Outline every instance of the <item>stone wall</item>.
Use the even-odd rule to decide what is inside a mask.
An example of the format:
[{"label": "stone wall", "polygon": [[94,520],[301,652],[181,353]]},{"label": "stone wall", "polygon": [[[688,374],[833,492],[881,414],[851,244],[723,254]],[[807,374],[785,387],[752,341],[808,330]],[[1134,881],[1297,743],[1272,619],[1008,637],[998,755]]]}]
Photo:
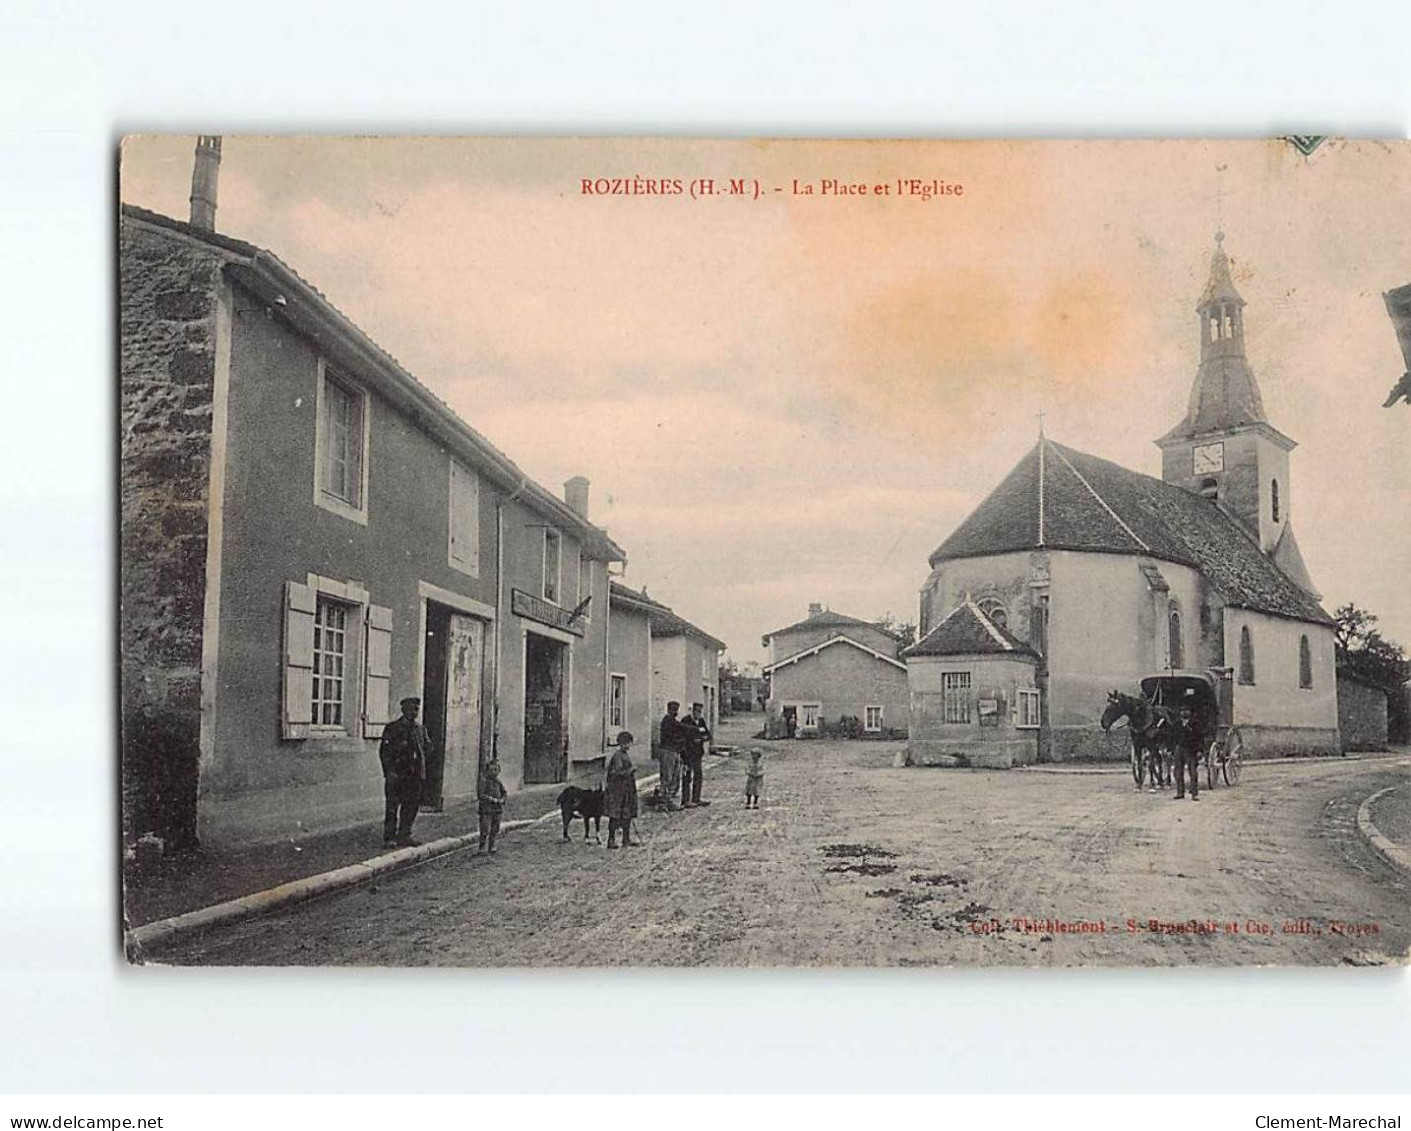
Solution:
[{"label": "stone wall", "polygon": [[1388,693],[1346,676],[1339,671],[1337,681],[1338,715],[1343,748],[1348,751],[1385,749],[1388,741]]},{"label": "stone wall", "polygon": [[207,508],[215,366],[215,311],[220,279],[220,254],[191,240],[124,217],[120,233],[120,605],[123,831],[128,840],[152,831],[163,838],[170,852],[195,845],[207,528]]}]

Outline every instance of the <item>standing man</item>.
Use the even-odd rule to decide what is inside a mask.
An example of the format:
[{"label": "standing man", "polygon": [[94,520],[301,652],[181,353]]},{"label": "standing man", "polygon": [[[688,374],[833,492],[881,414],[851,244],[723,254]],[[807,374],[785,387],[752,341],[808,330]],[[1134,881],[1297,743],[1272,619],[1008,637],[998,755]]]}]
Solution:
[{"label": "standing man", "polygon": [[692,713],[681,725],[684,749],[683,757],[684,767],[682,774],[682,808],[709,806],[710,802],[701,799],[704,754],[707,746],[712,740],[711,732],[703,716],[703,705],[698,702],[692,704]]},{"label": "standing man", "polygon": [[400,701],[402,716],[384,727],[379,753],[384,779],[385,810],[383,835],[385,847],[411,846],[418,844],[411,836],[412,826],[419,808],[426,775],[426,755],[430,745],[427,733],[418,720],[421,699],[408,696]]},{"label": "standing man", "polygon": [[659,751],[660,774],[658,790],[669,811],[678,811],[681,807],[676,800],[676,795],[682,784],[682,754],[683,742],[682,723],[677,717],[680,705],[678,701],[670,701],[660,724]]}]

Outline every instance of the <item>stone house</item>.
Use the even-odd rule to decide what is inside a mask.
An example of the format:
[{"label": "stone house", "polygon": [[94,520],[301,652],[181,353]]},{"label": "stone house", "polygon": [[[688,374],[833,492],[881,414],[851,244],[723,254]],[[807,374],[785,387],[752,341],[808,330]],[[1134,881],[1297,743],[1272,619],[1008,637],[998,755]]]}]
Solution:
[{"label": "stone house", "polygon": [[[709,726],[714,730],[719,721],[718,664],[725,644],[678,615],[668,606],[615,580],[610,583],[613,614],[610,641],[613,694],[610,700],[610,719],[620,718],[641,744],[657,742],[659,722],[669,701],[681,703],[681,714],[688,714],[693,703],[700,702]],[[623,705],[620,713],[611,709],[617,702]]]},{"label": "stone house", "polygon": [[898,637],[880,626],[812,604],[806,619],[765,635],[761,643],[770,650],[770,661],[762,669],[769,682],[767,731],[772,735],[791,737],[818,733],[823,724],[850,718],[858,720],[864,733],[881,734],[903,731],[907,725],[908,707],[907,666],[899,658]]},{"label": "stone house", "polygon": [[959,756],[966,765],[997,768],[1037,762],[1041,699],[1036,679],[1039,654],[977,606],[968,595],[916,644],[904,651],[910,687],[908,760],[914,764],[935,764],[947,756]]},{"label": "stone house", "polygon": [[[173,849],[203,841],[247,842],[370,820],[383,810],[378,741],[401,696],[420,695],[433,746],[426,801],[431,806],[473,794],[480,761],[497,750],[507,787],[565,779],[571,760],[602,756],[608,693],[608,564],[625,560],[624,551],[588,519],[588,481],[570,480],[561,499],[536,483],[361,332],[320,293],[267,250],[213,231],[214,205],[197,210],[190,224],[125,205],[120,216],[121,600],[122,776],[127,836],[156,831]],[[203,138],[207,165],[219,156]]]},{"label": "stone house", "polygon": [[920,631],[923,639],[962,603],[971,602],[992,623],[1035,651],[1040,710],[1037,756],[1042,760],[1126,755],[1100,732],[1098,722],[1108,689],[1134,690],[1142,675],[1178,668],[1232,668],[1235,675],[1234,722],[1241,727],[1247,754],[1325,753],[1339,750],[1333,621],[1321,607],[1294,537],[1289,454],[1295,443],[1268,423],[1255,376],[1244,354],[1243,301],[1233,284],[1225,251],[1217,244],[1206,289],[1197,305],[1200,360],[1185,418],[1156,442],[1163,452],[1162,478],[1153,478],[1039,437],[1039,442],[930,556],[931,573],[921,592]]}]

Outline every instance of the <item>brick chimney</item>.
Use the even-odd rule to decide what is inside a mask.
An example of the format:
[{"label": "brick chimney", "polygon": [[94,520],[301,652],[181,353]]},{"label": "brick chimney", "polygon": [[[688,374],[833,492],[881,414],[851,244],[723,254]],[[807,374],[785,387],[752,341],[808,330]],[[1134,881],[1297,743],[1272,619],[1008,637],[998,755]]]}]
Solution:
[{"label": "brick chimney", "polygon": [[217,191],[222,139],[218,136],[203,135],[198,137],[195,152],[190,200],[190,222],[192,226],[214,232],[217,201]]},{"label": "brick chimney", "polygon": [[571,509],[586,521],[589,516],[589,494],[590,480],[580,475],[571,478],[564,483],[564,497],[566,502]]},{"label": "brick chimney", "polygon": [[808,606],[809,617],[819,616],[823,610],[823,605],[820,603],[810,603],[809,608]]}]

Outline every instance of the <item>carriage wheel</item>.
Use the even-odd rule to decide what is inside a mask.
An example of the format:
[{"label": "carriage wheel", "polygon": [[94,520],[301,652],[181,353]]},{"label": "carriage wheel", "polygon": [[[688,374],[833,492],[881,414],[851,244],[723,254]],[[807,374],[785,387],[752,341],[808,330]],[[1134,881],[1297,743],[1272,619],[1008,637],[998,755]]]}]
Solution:
[{"label": "carriage wheel", "polygon": [[1206,752],[1206,771],[1208,788],[1213,790],[1218,779],[1221,750],[1218,739],[1211,742]]},{"label": "carriage wheel", "polygon": [[1242,737],[1238,729],[1232,729],[1229,736],[1223,770],[1223,775],[1227,785],[1234,786],[1239,782],[1242,770]]}]

